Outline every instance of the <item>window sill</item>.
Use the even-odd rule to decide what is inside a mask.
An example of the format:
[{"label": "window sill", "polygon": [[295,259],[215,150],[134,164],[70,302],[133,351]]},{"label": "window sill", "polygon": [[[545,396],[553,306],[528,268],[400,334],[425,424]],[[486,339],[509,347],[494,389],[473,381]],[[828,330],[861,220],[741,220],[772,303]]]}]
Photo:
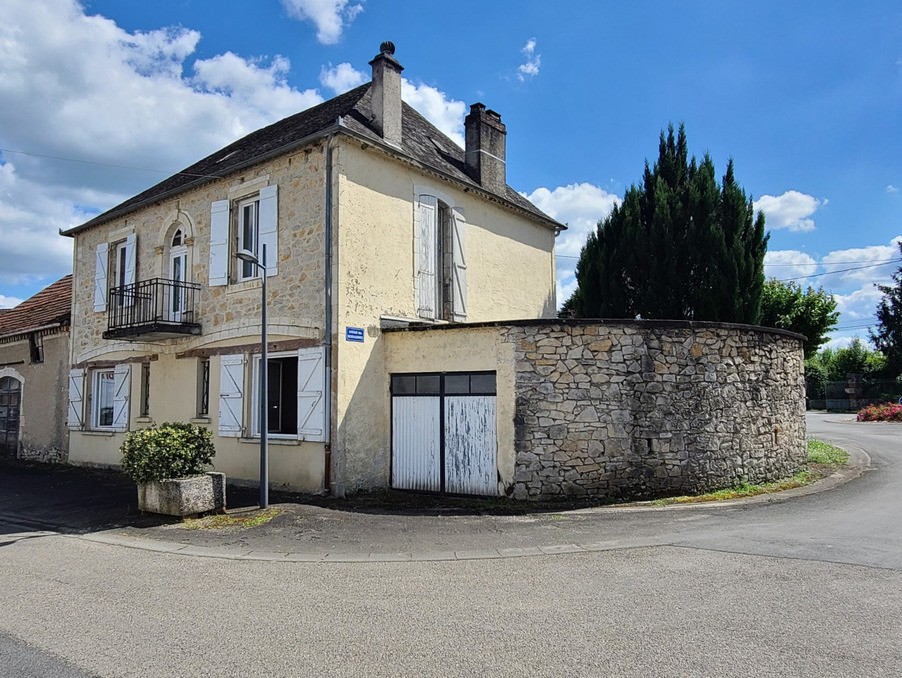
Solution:
[{"label": "window sill", "polygon": [[189,423],[201,425],[208,425],[211,423],[211,419],[208,417],[197,417],[189,419]]},{"label": "window sill", "polygon": [[226,288],[226,295],[242,293],[248,290],[257,289],[261,287],[261,278],[253,278],[248,280],[238,281],[230,281]]},{"label": "window sill", "polygon": [[[268,446],[276,445],[279,446],[299,446],[303,441],[293,438],[278,438],[268,437]],[[260,445],[260,437],[254,438],[239,438],[240,443]]]},{"label": "window sill", "polygon": [[92,436],[111,437],[117,433],[117,431],[109,430],[84,430],[80,432],[85,435]]},{"label": "window sill", "polygon": [[142,416],[134,418],[135,423],[140,424],[152,424],[154,420],[148,416]]}]

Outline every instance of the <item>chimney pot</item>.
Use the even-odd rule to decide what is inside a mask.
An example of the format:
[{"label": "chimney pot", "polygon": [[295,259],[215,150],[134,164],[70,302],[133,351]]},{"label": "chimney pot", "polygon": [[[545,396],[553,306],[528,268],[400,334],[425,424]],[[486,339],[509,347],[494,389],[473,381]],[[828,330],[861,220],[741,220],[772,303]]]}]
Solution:
[{"label": "chimney pot", "polygon": [[401,73],[404,67],[394,58],[395,46],[390,40],[380,44],[380,52],[370,63],[372,68],[371,101],[373,126],[386,142],[400,147],[402,139]]},{"label": "chimney pot", "polygon": [[485,105],[477,102],[471,105],[471,109],[465,120],[465,164],[468,174],[485,189],[503,196],[506,191],[506,128],[497,112],[486,109]]}]

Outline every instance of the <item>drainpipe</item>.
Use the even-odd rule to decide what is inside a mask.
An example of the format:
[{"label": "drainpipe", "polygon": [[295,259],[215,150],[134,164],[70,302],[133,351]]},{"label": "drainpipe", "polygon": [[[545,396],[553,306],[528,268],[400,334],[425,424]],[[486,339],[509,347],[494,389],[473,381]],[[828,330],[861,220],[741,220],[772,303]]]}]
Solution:
[{"label": "drainpipe", "polygon": [[336,134],[330,133],[326,140],[326,165],[324,235],[324,301],[325,305],[324,320],[324,367],[328,380],[328,387],[324,389],[325,433],[326,431],[324,489],[327,494],[332,493],[332,485],[334,481],[332,470],[332,389],[338,383],[332,368],[332,351],[333,347],[332,334],[333,304],[332,299],[332,202],[333,192],[332,183],[333,163],[332,146]]}]

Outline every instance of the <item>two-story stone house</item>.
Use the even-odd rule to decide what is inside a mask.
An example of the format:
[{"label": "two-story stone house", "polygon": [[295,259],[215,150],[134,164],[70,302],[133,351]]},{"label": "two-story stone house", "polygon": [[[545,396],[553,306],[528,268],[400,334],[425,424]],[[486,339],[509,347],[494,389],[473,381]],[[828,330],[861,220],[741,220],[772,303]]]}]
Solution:
[{"label": "two-story stone house", "polygon": [[[235,257],[242,249],[261,259],[265,246],[268,295],[270,476],[273,483],[312,492],[386,486],[392,483],[392,390],[383,328],[407,324],[464,323],[553,316],[556,310],[554,244],[560,226],[505,183],[505,128],[497,114],[475,103],[466,119],[466,149],[461,149],[401,99],[401,69],[389,42],[372,61],[372,82],[248,135],[65,234],[75,241],[69,400],[70,462],[116,465],[125,431],[165,421],[195,421],[213,429],[217,451],[215,466],[234,478],[257,479],[259,431],[257,386],[260,375],[260,276],[255,266]],[[492,374],[461,375],[475,394],[494,389]]]}]

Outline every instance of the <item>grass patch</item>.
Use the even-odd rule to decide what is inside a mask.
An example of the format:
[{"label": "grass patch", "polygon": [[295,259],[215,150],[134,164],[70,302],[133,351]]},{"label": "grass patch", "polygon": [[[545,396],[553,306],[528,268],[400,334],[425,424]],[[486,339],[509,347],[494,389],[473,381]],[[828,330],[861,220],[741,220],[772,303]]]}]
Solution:
[{"label": "grass patch", "polygon": [[808,439],[808,465],[790,478],[770,483],[756,484],[745,483],[736,487],[723,489],[699,495],[673,497],[660,499],[653,502],[657,506],[664,506],[676,504],[701,503],[736,499],[778,492],[808,485],[828,475],[834,470],[848,462],[849,454],[840,448],[819,440]]},{"label": "grass patch", "polygon": [[183,520],[182,527],[193,530],[216,529],[225,529],[229,528],[244,529],[256,527],[267,523],[283,512],[280,508],[268,508],[263,510],[245,514],[222,514],[210,515],[195,519]]},{"label": "grass patch", "polygon": [[821,464],[835,467],[843,465],[847,463],[849,459],[849,454],[843,450],[835,446],[819,440],[813,439],[808,439],[808,460],[810,463]]}]

